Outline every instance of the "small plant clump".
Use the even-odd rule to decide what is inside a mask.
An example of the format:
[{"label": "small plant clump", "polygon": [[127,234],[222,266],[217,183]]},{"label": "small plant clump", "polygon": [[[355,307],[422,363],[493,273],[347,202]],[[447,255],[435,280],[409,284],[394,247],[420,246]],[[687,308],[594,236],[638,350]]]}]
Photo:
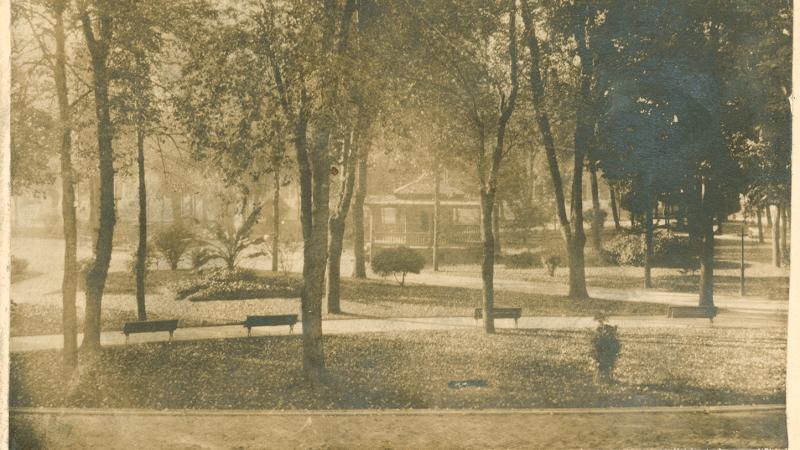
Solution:
[{"label": "small plant clump", "polygon": [[171,270],[177,270],[179,262],[181,261],[186,253],[195,243],[195,237],[193,232],[189,229],[180,224],[174,224],[169,227],[157,233],[153,242],[155,248],[168,263]]},{"label": "small plant clump", "polygon": [[[229,270],[235,269],[248,248],[262,244],[265,240],[263,236],[255,238],[251,236],[260,216],[262,205],[255,205],[248,215],[242,218],[241,224],[213,224],[208,231],[211,236],[203,241],[203,253],[199,253],[193,256],[193,267],[198,268],[212,260],[221,260]],[[247,255],[248,259],[267,255],[262,250]]]},{"label": "small plant clump", "polygon": [[409,273],[419,274],[425,263],[425,259],[419,252],[404,246],[380,250],[374,255],[371,261],[371,268],[377,275],[384,276],[393,275],[401,287],[404,286],[406,274]]},{"label": "small plant clump", "polygon": [[554,277],[556,269],[560,266],[561,262],[561,258],[557,255],[550,255],[545,258],[543,256],[543,263],[546,268],[548,272],[549,276]]},{"label": "small plant clump", "polygon": [[594,317],[599,323],[592,338],[593,356],[595,366],[601,379],[605,381],[611,381],[614,368],[618,358],[621,346],[617,333],[617,326],[612,326],[606,323],[607,317],[601,313]]}]

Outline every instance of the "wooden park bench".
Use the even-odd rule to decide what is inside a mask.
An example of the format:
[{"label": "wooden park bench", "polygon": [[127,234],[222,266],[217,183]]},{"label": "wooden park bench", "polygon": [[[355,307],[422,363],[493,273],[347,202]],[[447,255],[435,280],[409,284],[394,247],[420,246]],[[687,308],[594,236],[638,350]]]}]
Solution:
[{"label": "wooden park bench", "polygon": [[125,322],[122,332],[125,334],[127,345],[130,334],[138,333],[161,332],[165,331],[169,332],[169,341],[171,341],[175,330],[177,329],[178,320],[161,320]]},{"label": "wooden park bench", "polygon": [[713,320],[717,313],[717,307],[685,306],[670,306],[667,315],[668,318],[708,318],[713,324]]},{"label": "wooden park bench", "polygon": [[298,316],[294,314],[292,315],[267,315],[263,316],[257,315],[248,315],[246,320],[243,322],[243,326],[247,328],[249,337],[251,334],[251,330],[253,327],[264,326],[273,326],[288,325],[290,333],[292,333],[293,327],[298,322]]},{"label": "wooden park bench", "polygon": [[[518,320],[521,316],[522,312],[521,308],[493,308],[493,315],[495,319],[499,319],[508,318],[514,319],[516,328],[518,324]],[[476,322],[482,318],[482,308],[476,308],[474,314],[474,318]]]}]

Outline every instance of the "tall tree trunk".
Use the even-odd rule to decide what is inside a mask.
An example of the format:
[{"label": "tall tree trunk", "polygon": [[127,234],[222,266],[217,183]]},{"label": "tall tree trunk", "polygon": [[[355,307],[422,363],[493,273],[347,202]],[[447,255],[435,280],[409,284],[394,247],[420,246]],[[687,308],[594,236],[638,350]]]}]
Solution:
[{"label": "tall tree trunk", "polygon": [[[775,213],[774,220],[772,224],[772,255],[773,265],[776,267],[781,267],[782,263],[782,255],[780,241],[780,207],[776,205],[775,208]],[[773,207],[772,206],[768,206],[768,210]]]},{"label": "tall tree trunk", "polygon": [[494,244],[493,226],[494,200],[494,192],[481,189],[481,229],[483,241],[483,254],[481,270],[483,287],[483,292],[482,307],[484,320],[483,322],[485,332],[490,334],[495,332],[493,312],[494,298],[493,282],[495,253]]},{"label": "tall tree trunk", "polygon": [[281,219],[280,204],[281,200],[280,196],[281,188],[281,175],[280,168],[276,167],[273,173],[274,186],[273,191],[273,199],[272,203],[273,209],[272,238],[271,247],[271,269],[273,272],[277,272],[279,268],[280,235],[281,233]]},{"label": "tall tree trunk", "polygon": [[586,45],[586,22],[588,18],[588,6],[581,10],[575,30],[575,35],[577,43],[577,52],[581,60],[580,94],[576,117],[576,124],[574,144],[575,150],[572,191],[573,238],[572,247],[570,251],[570,297],[583,299],[589,297],[586,287],[585,276],[584,249],[586,240],[583,225],[583,186],[582,179],[584,162],[593,132],[593,107],[591,103],[591,81],[593,69],[593,58]]},{"label": "tall tree trunk", "polygon": [[353,277],[359,279],[366,279],[365,237],[364,210],[364,205],[367,192],[368,158],[369,147],[365,146],[361,146],[357,166],[357,179],[353,202],[353,239],[355,263]]},{"label": "tall tree trunk", "polygon": [[687,206],[687,227],[690,244],[695,250],[695,254],[699,257],[702,252],[702,247],[703,219],[704,215],[702,209],[702,182],[698,180],[689,190],[688,194],[689,200]]},{"label": "tall tree trunk", "polygon": [[713,224],[714,220],[715,193],[710,182],[706,181],[704,192],[702,195],[702,207],[700,208],[701,222],[701,241],[700,268],[701,272],[700,281],[699,307],[714,307],[714,301],[713,297],[714,289],[714,228]]},{"label": "tall tree trunk", "polygon": [[617,193],[613,186],[609,183],[610,206],[611,206],[612,215],[615,227],[615,230],[619,231],[621,228],[619,211],[616,197]]},{"label": "tall tree trunk", "polygon": [[345,229],[345,225],[343,221],[335,220],[331,220],[330,225],[330,239],[328,245],[327,290],[327,308],[329,314],[341,314],[340,295],[341,258],[343,247],[343,238]]},{"label": "tall tree trunk", "polygon": [[322,299],[325,293],[325,273],[327,264],[328,224],[329,216],[330,162],[328,145],[329,145],[330,130],[319,130],[311,160],[313,178],[311,215],[313,225],[310,231],[310,240],[304,247],[304,297],[301,301],[304,312],[303,323],[308,322],[308,329],[304,329],[304,368],[313,381],[320,381],[325,365],[324,360],[322,328]]},{"label": "tall tree trunk", "polygon": [[[580,236],[573,236],[567,214],[563,186],[555,150],[554,140],[547,112],[542,108],[545,103],[544,94],[544,87],[540,71],[540,58],[538,39],[534,30],[532,18],[527,2],[522,1],[523,20],[525,25],[525,33],[531,60],[529,79],[532,89],[532,99],[537,123],[543,140],[556,203],[557,214],[562,235],[564,239],[569,261],[569,296],[573,298],[588,298],[585,282],[585,274],[583,264],[583,248],[585,241],[582,225],[576,225],[576,230],[580,230]],[[576,166],[580,166],[578,180],[573,182],[573,198],[580,198],[582,188],[579,174],[582,170],[583,152],[583,147],[576,145],[576,149],[581,148],[580,155],[576,155]],[[582,219],[582,212],[576,215],[575,220]],[[573,201],[573,207],[582,205],[579,199],[577,204]],[[583,138],[583,135],[575,137]]]},{"label": "tall tree trunk", "polygon": [[341,259],[346,221],[350,206],[354,188],[356,162],[359,157],[358,148],[363,144],[354,140],[354,134],[351,130],[349,142],[343,145],[344,161],[343,180],[336,208],[330,217],[329,222],[330,237],[328,251],[327,296],[327,302],[328,312],[332,314],[341,312],[340,297]]},{"label": "tall tree trunk", "polygon": [[603,212],[600,207],[599,192],[596,164],[590,160],[589,164],[591,188],[592,208],[593,213],[591,227],[593,248],[598,255],[602,254],[602,236],[604,225],[604,217],[600,217]]},{"label": "tall tree trunk", "polygon": [[138,217],[139,227],[138,246],[136,256],[135,274],[136,278],[136,292],[138,320],[142,321],[147,320],[145,304],[145,285],[147,250],[147,202],[145,176],[144,132],[141,128],[137,130],[137,147],[138,153],[137,157],[138,173],[138,194],[139,208]]},{"label": "tall tree trunk", "polygon": [[[645,234],[646,248],[644,262],[644,288],[648,289],[652,287],[652,280],[651,273],[653,261],[653,238],[654,224],[653,209],[649,203],[645,210]],[[648,204],[651,197],[648,192]]]},{"label": "tall tree trunk", "polygon": [[495,333],[494,314],[494,283],[495,237],[493,228],[496,196],[500,167],[503,155],[505,135],[508,123],[514,110],[519,86],[516,29],[516,2],[512,0],[510,4],[509,31],[509,45],[511,89],[507,97],[502,93],[501,98],[495,138],[496,140],[488,166],[485,159],[485,129],[482,124],[479,131],[480,139],[480,158],[477,165],[480,182],[481,202],[481,228],[483,240],[482,277],[483,293],[483,319],[484,329],[487,334]]},{"label": "tall tree trunk", "polygon": [[[320,100],[331,109],[323,113],[315,124],[315,137],[310,153],[307,140],[308,123],[312,101],[304,87],[304,79],[300,79],[299,105],[290,104],[289,90],[282,72],[281,63],[270,48],[269,53],[275,82],[280,98],[281,106],[293,127],[294,143],[299,175],[301,220],[304,244],[303,255],[303,286],[301,296],[301,306],[303,353],[303,368],[306,379],[312,383],[319,383],[322,379],[325,367],[322,328],[322,298],[325,293],[325,274],[327,263],[329,216],[330,165],[329,142],[334,119],[329,113],[337,103],[337,84],[329,80],[323,80],[324,91]],[[337,13],[331,4],[326,4],[324,32],[321,41],[325,53],[333,54],[333,45]],[[355,0],[347,0],[342,14],[338,50],[339,55],[346,51],[351,19],[356,7]]]},{"label": "tall tree trunk", "polygon": [[88,227],[89,235],[92,236],[96,235],[99,229],[99,218],[100,214],[99,195],[100,188],[99,177],[95,174],[90,175],[88,180],[89,200],[89,208]]},{"label": "tall tree trunk", "polygon": [[780,205],[781,231],[781,248],[782,256],[785,261],[789,255],[790,250],[788,246],[787,238],[788,224],[788,217],[787,208],[785,204]]},{"label": "tall tree trunk", "polygon": [[95,13],[100,17],[98,35],[101,39],[96,41],[92,28],[92,19],[86,10],[80,11],[82,26],[91,58],[94,87],[95,110],[97,122],[98,159],[100,182],[100,198],[99,225],[95,246],[95,258],[86,276],[86,299],[84,333],[82,347],[90,352],[100,349],[101,315],[101,303],[112,252],[113,236],[115,220],[113,149],[112,145],[113,133],[111,118],[108,85],[107,60],[111,35],[112,18],[105,5]]},{"label": "tall tree trunk", "polygon": [[771,228],[773,225],[773,223],[771,211],[771,205],[767,205],[765,209],[766,210],[767,226]]},{"label": "tall tree trunk", "polygon": [[77,255],[77,221],[75,203],[75,181],[71,158],[71,113],[68,94],[66,71],[65,33],[63,15],[66,5],[65,1],[58,1],[53,3],[53,12],[56,20],[54,32],[56,44],[56,57],[54,69],[54,76],[58,100],[60,128],[61,128],[60,157],[62,189],[62,206],[63,232],[65,241],[64,268],[62,285],[63,364],[66,378],[77,366],[78,361],[77,350],[77,324],[76,301],[78,278]]},{"label": "tall tree trunk", "polygon": [[758,243],[764,243],[764,237],[762,219],[762,210],[759,206],[758,208],[756,208],[757,223]]},{"label": "tall tree trunk", "polygon": [[495,198],[494,202],[494,209],[492,219],[493,234],[494,246],[494,250],[497,255],[501,254],[500,229],[500,215],[501,213],[500,208],[500,200]]},{"label": "tall tree trunk", "polygon": [[433,230],[432,243],[432,263],[434,272],[439,270],[439,231],[440,209],[440,192],[441,170],[438,150],[435,150],[434,167],[434,203],[432,223]]}]

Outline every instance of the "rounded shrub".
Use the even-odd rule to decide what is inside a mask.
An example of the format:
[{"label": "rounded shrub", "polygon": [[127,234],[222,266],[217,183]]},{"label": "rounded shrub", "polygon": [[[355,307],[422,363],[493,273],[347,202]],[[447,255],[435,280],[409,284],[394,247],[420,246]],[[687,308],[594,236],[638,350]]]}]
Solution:
[{"label": "rounded shrub", "polygon": [[[697,258],[687,237],[677,235],[669,230],[657,230],[653,236],[653,265],[664,267],[675,267],[688,269],[697,265]],[[610,261],[618,265],[637,266],[644,266],[646,250],[646,236],[642,233],[632,233],[621,233],[606,241],[605,246],[606,252]]]},{"label": "rounded shrub", "polygon": [[390,248],[380,250],[372,257],[371,264],[372,271],[381,276],[393,275],[402,288],[404,285],[406,273],[420,273],[425,263],[425,257],[418,252],[405,246],[400,247]]}]

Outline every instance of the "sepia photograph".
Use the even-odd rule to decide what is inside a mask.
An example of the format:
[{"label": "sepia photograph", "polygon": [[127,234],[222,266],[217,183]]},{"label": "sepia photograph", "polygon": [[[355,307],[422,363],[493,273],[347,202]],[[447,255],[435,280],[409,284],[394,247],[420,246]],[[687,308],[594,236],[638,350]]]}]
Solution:
[{"label": "sepia photograph", "polygon": [[0,419],[9,449],[500,449],[559,448],[786,448],[795,446],[790,379],[800,375],[787,358],[800,338],[789,324],[789,298],[800,298],[798,279],[791,276],[792,178],[793,5],[789,0],[2,0],[2,36],[0,250],[3,260],[0,347],[8,406]]}]

